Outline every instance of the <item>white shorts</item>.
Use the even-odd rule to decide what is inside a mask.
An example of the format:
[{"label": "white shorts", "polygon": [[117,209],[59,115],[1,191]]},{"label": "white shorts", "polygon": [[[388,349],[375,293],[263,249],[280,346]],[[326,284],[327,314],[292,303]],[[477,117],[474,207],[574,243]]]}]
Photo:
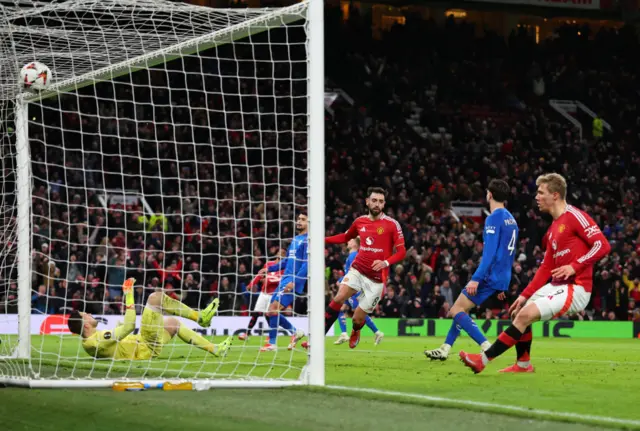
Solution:
[{"label": "white shorts", "polygon": [[528,301],[535,303],[540,312],[542,321],[547,321],[565,315],[570,315],[578,313],[585,309],[590,299],[591,293],[585,291],[583,287],[579,285],[570,284],[566,285],[553,285],[549,283],[537,291]]},{"label": "white shorts", "polygon": [[361,293],[358,299],[360,308],[367,313],[371,313],[379,302],[383,291],[383,283],[376,282],[363,275],[352,267],[343,278],[342,283]]},{"label": "white shorts", "polygon": [[255,305],[253,311],[257,312],[266,313],[268,312],[272,294],[261,292]]}]

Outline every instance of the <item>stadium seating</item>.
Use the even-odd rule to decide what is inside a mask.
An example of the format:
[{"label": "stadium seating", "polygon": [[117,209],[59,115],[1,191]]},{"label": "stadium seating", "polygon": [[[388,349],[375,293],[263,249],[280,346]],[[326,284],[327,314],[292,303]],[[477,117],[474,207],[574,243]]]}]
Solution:
[{"label": "stadium seating", "polygon": [[[557,171],[568,177],[570,201],[593,215],[613,245],[612,255],[597,266],[595,292],[588,310],[578,319],[607,319],[630,320],[639,317],[640,294],[640,199],[635,174],[640,171],[640,155],[633,145],[640,131],[637,41],[626,32],[600,31],[589,41],[572,26],[560,28],[556,39],[536,45],[524,31],[504,40],[493,33],[477,39],[471,24],[448,21],[443,28],[411,17],[405,27],[395,28],[381,40],[373,40],[355,13],[343,24],[337,9],[327,15],[327,67],[330,78],[355,99],[355,107],[340,105],[326,123],[327,234],[344,231],[354,217],[363,213],[364,189],[376,183],[389,189],[388,213],[402,223],[409,251],[405,261],[394,268],[376,315],[394,317],[443,317],[479,262],[482,251],[480,224],[453,216],[450,203],[458,200],[482,202],[489,178],[504,178],[513,186],[508,206],[519,222],[521,233],[512,286],[506,301],[490,300],[475,313],[490,319],[503,316],[506,302],[512,301],[530,280],[543,255],[539,245],[549,222],[534,210],[535,177],[542,172]],[[42,148],[37,135],[32,137],[32,154],[40,154],[34,161],[34,244],[33,309],[46,313],[80,308],[96,313],[120,313],[119,286],[126,276],[136,276],[146,288],[137,290],[137,304],[160,288],[196,307],[218,294],[225,314],[242,314],[248,307],[245,286],[264,263],[264,255],[274,255],[278,235],[273,223],[255,226],[251,233],[247,223],[227,220],[249,204],[202,205],[191,218],[179,213],[179,190],[196,197],[194,170],[177,169],[171,129],[142,126],[137,132],[158,137],[163,161],[158,170],[175,175],[164,184],[166,197],[149,201],[161,218],[152,222],[133,211],[105,210],[94,193],[84,188],[120,187],[123,176],[113,172],[100,178],[90,172],[78,175],[47,169],[46,158],[63,156],[60,148]],[[580,99],[612,124],[613,132],[600,141],[578,139],[575,129],[548,109],[548,98]],[[345,251],[333,246],[327,255],[327,298],[333,294],[345,260]],[[227,174],[191,155],[199,172],[201,199],[210,197],[214,179]],[[90,156],[84,161],[66,154],[66,166],[101,168],[114,161],[105,156]],[[269,220],[290,217],[289,208],[255,208]],[[0,308],[15,307],[15,285],[0,293]],[[592,51],[617,49],[614,63],[601,63]],[[256,249],[248,238],[218,239],[236,233],[269,238]],[[304,202],[293,187],[285,186],[279,191],[288,201]],[[143,182],[132,186],[149,195],[156,193],[158,184]],[[80,117],[69,112],[63,120],[66,128],[79,127]],[[233,191],[221,188],[217,199],[233,202]],[[544,94],[533,94],[533,80],[544,80]],[[183,127],[176,139],[190,140],[192,130]],[[126,152],[128,147],[114,141],[101,144]],[[278,183],[277,172],[266,170],[267,182]],[[164,252],[154,256],[147,252],[151,245]],[[295,309],[302,312],[306,305],[302,297]],[[88,245],[68,249],[68,241]],[[117,127],[105,118],[101,127]],[[85,133],[99,125],[84,124]],[[135,129],[122,140],[133,139]],[[44,294],[56,299],[45,303]],[[125,101],[131,94],[117,94]]]}]

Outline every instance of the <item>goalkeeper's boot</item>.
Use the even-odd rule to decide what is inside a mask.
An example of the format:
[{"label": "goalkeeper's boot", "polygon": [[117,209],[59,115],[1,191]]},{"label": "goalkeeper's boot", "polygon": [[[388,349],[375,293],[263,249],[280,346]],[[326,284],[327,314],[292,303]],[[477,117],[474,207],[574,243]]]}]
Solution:
[{"label": "goalkeeper's boot", "polygon": [[309,342],[305,341],[306,342],[301,343],[301,347],[305,349],[305,350],[309,350],[310,346]]},{"label": "goalkeeper's boot", "polygon": [[476,375],[484,370],[485,366],[482,359],[482,353],[476,354],[470,354],[460,350],[459,356],[462,363],[466,366],[472,370]]},{"label": "goalkeeper's boot", "polygon": [[238,339],[242,341],[248,340],[249,336],[248,333],[242,333],[238,335]]},{"label": "goalkeeper's boot", "polygon": [[231,347],[232,341],[232,337],[229,337],[226,339],[221,343],[216,346],[215,355],[216,356],[226,357],[227,354]]},{"label": "goalkeeper's boot", "polygon": [[532,373],[535,371],[534,367],[530,363],[527,367],[523,367],[519,366],[517,363],[513,365],[498,371],[501,373]]},{"label": "goalkeeper's boot", "polygon": [[205,328],[210,326],[211,322],[217,311],[219,306],[219,299],[215,298],[205,309],[199,312],[198,323],[200,326]]},{"label": "goalkeeper's boot", "polygon": [[337,340],[333,343],[336,345],[339,345],[349,341],[349,337],[346,332],[342,332],[344,333],[341,333]]},{"label": "goalkeeper's boot", "polygon": [[380,344],[384,337],[384,333],[380,331],[377,331],[375,334],[374,345],[376,345],[376,346]]},{"label": "goalkeeper's boot", "polygon": [[287,348],[290,351],[294,349],[299,341],[306,336],[303,330],[299,329],[297,329],[295,333],[291,336],[290,342]]},{"label": "goalkeeper's boot", "polygon": [[444,344],[437,349],[429,350],[425,350],[424,353],[426,357],[432,360],[437,360],[444,361],[448,359],[448,355],[450,350],[450,346]]},{"label": "goalkeeper's boot", "polygon": [[271,344],[267,342],[264,346],[260,348],[260,352],[275,351],[277,350],[277,346],[275,344]]},{"label": "goalkeeper's boot", "polygon": [[360,339],[360,330],[352,330],[352,332],[349,341],[349,347],[352,349],[356,347],[359,343]]}]

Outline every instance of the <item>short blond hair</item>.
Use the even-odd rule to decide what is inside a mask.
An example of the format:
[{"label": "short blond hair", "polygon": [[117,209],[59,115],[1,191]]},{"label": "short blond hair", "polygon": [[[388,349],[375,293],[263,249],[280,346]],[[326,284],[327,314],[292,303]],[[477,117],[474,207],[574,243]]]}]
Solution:
[{"label": "short blond hair", "polygon": [[556,192],[560,195],[561,199],[565,200],[567,193],[567,183],[565,179],[562,175],[555,173],[551,173],[545,174],[539,176],[536,181],[536,185],[539,186],[542,184],[546,184],[548,189],[550,193],[556,193]]}]

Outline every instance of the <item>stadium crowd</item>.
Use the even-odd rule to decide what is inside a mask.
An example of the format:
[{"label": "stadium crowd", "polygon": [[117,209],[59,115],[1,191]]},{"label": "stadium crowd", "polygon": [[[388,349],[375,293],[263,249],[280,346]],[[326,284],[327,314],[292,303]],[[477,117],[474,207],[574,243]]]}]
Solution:
[{"label": "stadium crowd", "polygon": [[[513,190],[507,206],[518,220],[521,232],[511,288],[505,302],[493,297],[475,312],[480,318],[504,317],[505,306],[526,287],[542,257],[541,240],[550,221],[534,209],[535,179],[539,173],[557,171],[569,182],[569,202],[586,210],[600,225],[612,244],[612,255],[598,264],[592,303],[577,319],[616,320],[640,319],[640,205],[635,173],[640,171],[640,156],[632,145],[639,131],[636,45],[626,44],[627,32],[600,31],[591,39],[576,36],[576,29],[560,28],[556,39],[538,45],[523,31],[505,40],[492,33],[477,39],[470,24],[448,20],[444,27],[411,19],[376,41],[355,10],[344,24],[337,12],[328,14],[327,66],[331,85],[340,86],[355,98],[355,106],[337,102],[326,122],[326,234],[344,232],[354,218],[364,213],[364,190],[371,184],[381,184],[389,191],[387,212],[402,224],[408,249],[406,261],[392,268],[385,295],[374,314],[384,317],[443,317],[476,267],[482,253],[482,220],[459,218],[451,209],[453,201],[482,203],[489,178],[506,178]],[[46,127],[30,126],[33,159],[33,310],[45,314],[80,308],[96,314],[121,314],[121,285],[127,276],[139,279],[136,303],[142,305],[149,294],[159,288],[197,308],[216,296],[221,299],[221,315],[244,314],[254,298],[245,289],[254,274],[294,236],[293,216],[306,203],[306,99],[286,97],[304,94],[304,65],[287,61],[304,55],[302,44],[290,51],[275,43],[259,66],[234,61],[249,44],[233,52],[222,46],[204,60],[188,58],[170,70],[135,75],[132,82],[96,87],[101,97],[99,105],[88,89],[35,109],[32,115],[46,118]],[[584,102],[610,122],[614,131],[600,140],[578,138],[577,130],[551,113],[545,101],[550,97],[571,97]],[[329,247],[326,254],[327,298],[335,293],[346,257],[346,248]],[[0,309],[15,313],[16,283],[0,283]],[[617,51],[613,63],[605,64],[587,53],[594,48]],[[139,191],[123,206],[109,199],[123,194],[103,191],[115,189]],[[423,137],[406,121],[419,108]],[[224,72],[225,77],[194,73],[185,81],[181,69]],[[299,297],[292,312],[306,313],[306,298]],[[155,215],[145,214],[141,195]],[[294,29],[289,41],[300,39],[300,29]],[[15,272],[4,271],[4,280],[15,279]],[[404,43],[408,40],[425,40],[424,44]],[[64,150],[54,143],[65,141]]]}]

